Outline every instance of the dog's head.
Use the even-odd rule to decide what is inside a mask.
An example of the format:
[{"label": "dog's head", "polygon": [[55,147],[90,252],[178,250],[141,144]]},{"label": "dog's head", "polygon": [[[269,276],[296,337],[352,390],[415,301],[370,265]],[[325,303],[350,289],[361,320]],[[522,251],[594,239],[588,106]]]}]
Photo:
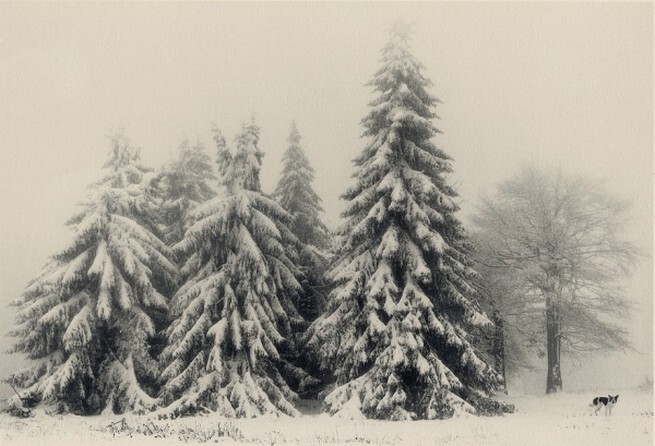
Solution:
[{"label": "dog's head", "polygon": [[619,395],[618,394],[614,396],[608,395],[608,402],[609,404],[613,404],[617,403]]}]

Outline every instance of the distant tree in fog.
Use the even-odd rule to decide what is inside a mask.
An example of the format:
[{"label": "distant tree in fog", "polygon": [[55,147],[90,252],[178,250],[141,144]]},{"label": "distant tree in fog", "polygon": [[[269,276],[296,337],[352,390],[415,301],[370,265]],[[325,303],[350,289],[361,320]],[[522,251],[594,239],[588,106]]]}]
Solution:
[{"label": "distant tree in fog", "polygon": [[192,215],[195,208],[216,195],[215,189],[211,184],[216,178],[211,160],[200,143],[192,145],[185,139],[180,145],[177,159],[164,166],[153,180],[154,192],[160,200],[159,209],[163,226],[164,239],[171,246],[182,240],[185,232],[194,222]]},{"label": "distant tree in fog", "polygon": [[474,267],[478,274],[474,281],[475,286],[478,291],[479,302],[484,311],[488,314],[494,325],[491,329],[485,331],[481,339],[486,349],[493,358],[495,367],[502,375],[505,393],[507,390],[507,384],[510,377],[519,375],[523,372],[534,368],[534,350],[539,356],[545,351],[540,341],[541,325],[538,325],[540,310],[529,304],[528,300],[520,293],[522,278],[517,270],[489,266],[489,246],[480,234],[472,233],[472,240],[476,248],[473,253]]},{"label": "distant tree in fog", "polygon": [[326,251],[329,247],[329,231],[321,218],[322,207],[320,198],[313,188],[314,170],[311,166],[300,143],[302,137],[293,121],[288,141],[289,145],[283,156],[283,168],[281,177],[275,190],[272,195],[276,200],[292,217],[288,227],[298,239],[298,245],[296,249],[299,257],[298,265],[301,271],[301,282],[303,289],[299,298],[298,307],[302,315],[311,321],[317,317],[324,305],[324,285],[322,279],[327,261]]},{"label": "distant tree in fog", "polygon": [[[629,274],[637,256],[637,250],[625,237],[628,215],[629,203],[615,198],[600,185],[583,178],[535,169],[525,169],[512,179],[499,185],[495,194],[483,197],[475,221],[482,246],[478,260],[494,270],[495,278],[504,277],[503,290],[496,294],[498,308],[507,323],[519,327],[528,341],[542,343],[547,359],[546,393],[553,393],[562,390],[561,351],[579,352],[630,346],[621,320],[627,316],[628,308],[620,287],[620,280]],[[509,301],[519,305],[508,305]]]}]

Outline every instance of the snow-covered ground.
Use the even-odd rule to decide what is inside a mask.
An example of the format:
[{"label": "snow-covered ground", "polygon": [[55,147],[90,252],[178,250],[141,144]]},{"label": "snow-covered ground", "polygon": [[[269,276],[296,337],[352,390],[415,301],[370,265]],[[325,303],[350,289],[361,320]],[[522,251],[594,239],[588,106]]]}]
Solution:
[{"label": "snow-covered ground", "polygon": [[313,414],[317,409],[311,405],[305,408],[306,415],[300,418],[237,420],[225,420],[210,416],[161,421],[155,416],[99,416],[95,417],[51,416],[37,410],[33,418],[20,419],[0,414],[0,445],[55,445],[80,446],[89,444],[136,445],[177,445],[183,443],[216,443],[228,445],[299,445],[304,446],[369,444],[374,445],[504,445],[546,445],[550,446],[581,445],[616,445],[625,446],[653,444],[653,394],[648,392],[626,391],[620,393],[619,403],[615,407],[611,417],[604,417],[602,410],[598,416],[593,416],[588,405],[595,394],[587,393],[566,393],[550,397],[530,396],[507,397],[506,401],[516,404],[516,413],[500,417],[462,417],[443,421],[387,422],[365,420],[354,416],[335,417]]}]

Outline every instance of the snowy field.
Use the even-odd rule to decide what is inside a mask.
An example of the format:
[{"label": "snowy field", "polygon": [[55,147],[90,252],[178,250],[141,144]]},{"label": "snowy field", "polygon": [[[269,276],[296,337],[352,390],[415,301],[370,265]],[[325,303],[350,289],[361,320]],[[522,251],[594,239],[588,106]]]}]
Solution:
[{"label": "snowy field", "polygon": [[405,445],[419,446],[426,445],[576,445],[622,445],[653,445],[653,395],[647,392],[623,391],[611,417],[604,417],[602,410],[598,416],[593,416],[588,406],[594,393],[564,394],[551,397],[525,396],[509,397],[505,400],[516,404],[516,414],[489,418],[467,417],[443,421],[389,422],[371,421],[347,416],[340,418],[314,414],[317,408],[307,405],[303,418],[268,420],[221,420],[210,416],[170,420],[158,420],[156,416],[99,416],[95,417],[51,416],[38,410],[33,418],[20,419],[0,414],[0,445],[7,445],[122,445],[158,445],[213,443],[229,445]]}]

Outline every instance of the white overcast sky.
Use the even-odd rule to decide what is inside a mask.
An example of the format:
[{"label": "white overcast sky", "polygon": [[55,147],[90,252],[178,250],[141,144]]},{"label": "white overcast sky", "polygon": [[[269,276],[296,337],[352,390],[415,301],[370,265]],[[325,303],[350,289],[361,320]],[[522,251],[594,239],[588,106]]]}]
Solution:
[{"label": "white overcast sky", "polygon": [[[296,119],[307,155],[317,171],[315,189],[323,197],[327,223],[337,224],[342,205],[338,197],[350,183],[351,161],[363,147],[361,121],[373,96],[366,84],[376,71],[389,26],[400,16],[414,25],[413,48],[440,99],[438,127],[445,133],[434,141],[454,158],[452,181],[462,197],[462,219],[466,222],[480,193],[513,175],[522,164],[548,165],[606,180],[613,193],[635,201],[632,237],[650,254],[652,245],[653,99],[653,5],[649,3],[352,3],[337,2],[313,3],[116,3],[0,3],[0,309],[0,325],[6,333],[14,310],[4,310],[45,262],[70,236],[64,224],[90,183],[99,178],[108,147],[107,135],[121,128],[141,151],[144,163],[156,167],[172,157],[181,139],[199,137],[213,157],[209,126],[214,121],[230,141],[252,112],[262,129],[261,147],[266,153],[262,175],[263,189],[271,192],[276,182],[291,120]],[[588,359],[601,367],[576,366],[564,376],[564,388],[634,385],[652,373],[652,259],[648,257],[626,287],[636,309],[630,328],[639,353],[620,355]],[[15,367],[16,358],[0,354],[0,375]],[[542,391],[545,377],[539,376],[534,381]],[[0,336],[1,349],[9,343]]]}]

